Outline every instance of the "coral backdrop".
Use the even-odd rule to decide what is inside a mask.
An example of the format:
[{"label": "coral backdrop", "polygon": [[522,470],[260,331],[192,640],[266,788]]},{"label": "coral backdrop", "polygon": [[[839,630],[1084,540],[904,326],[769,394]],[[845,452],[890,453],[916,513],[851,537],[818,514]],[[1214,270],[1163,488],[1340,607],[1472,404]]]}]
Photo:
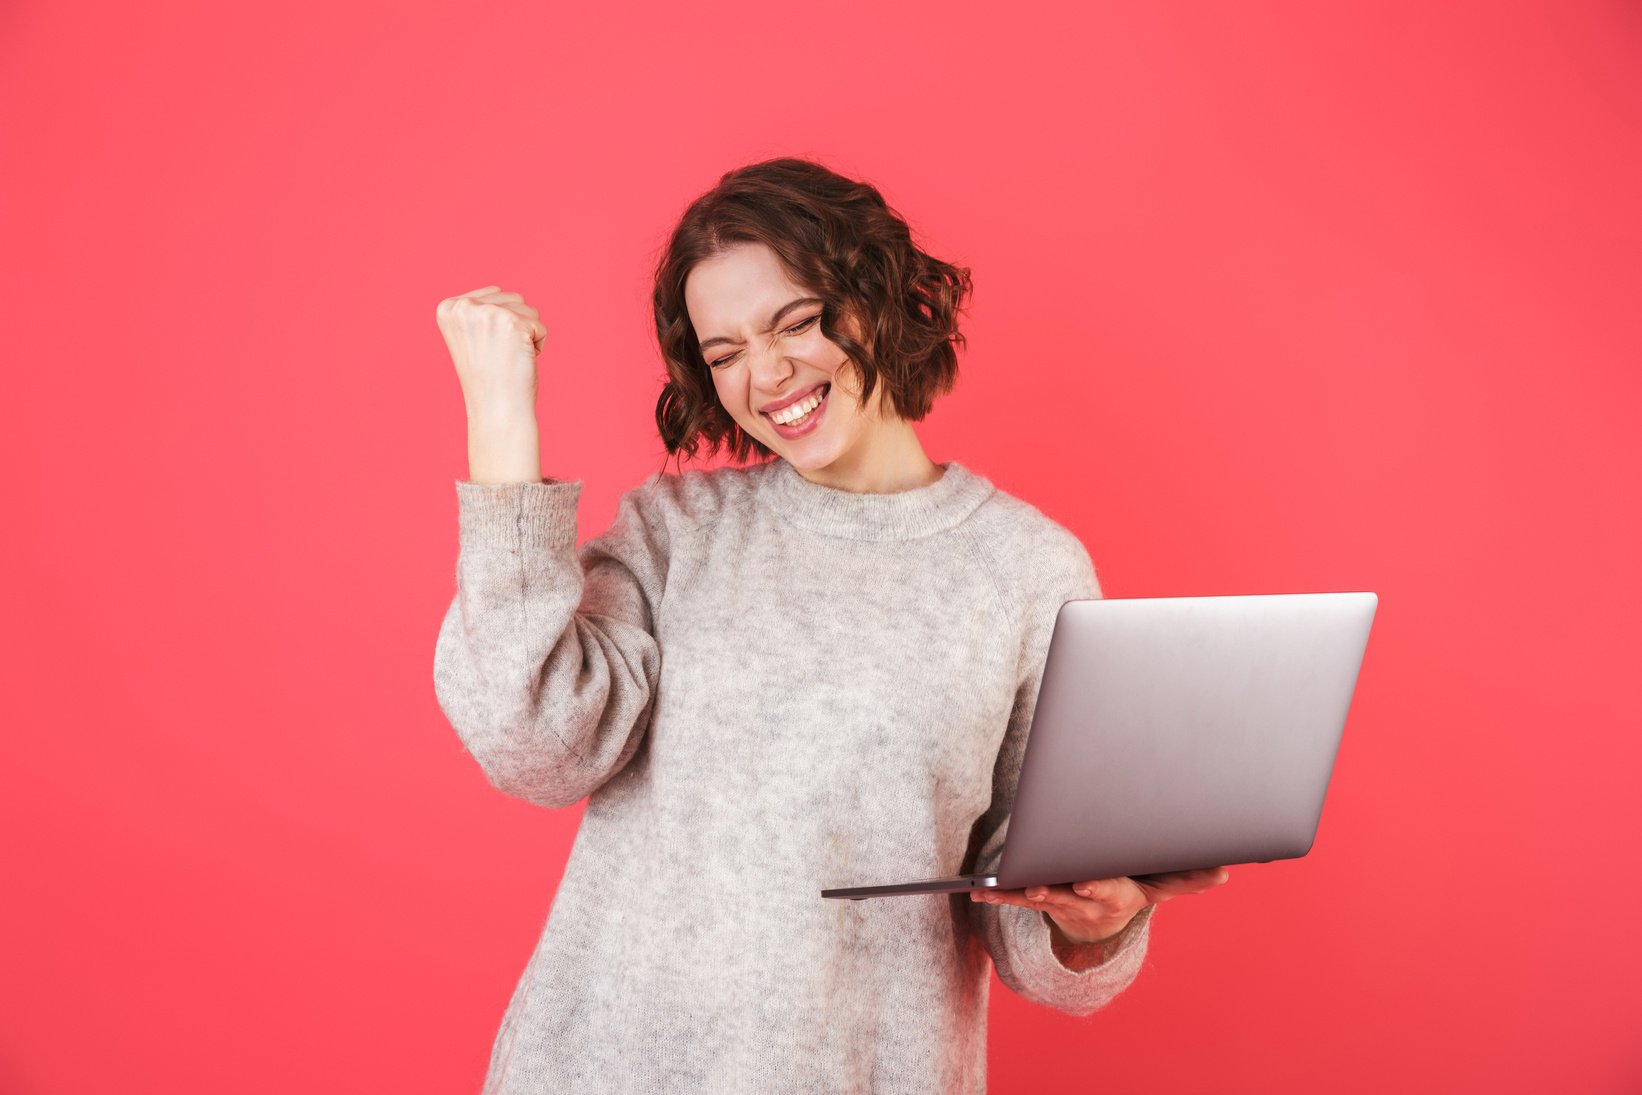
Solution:
[{"label": "coral backdrop", "polygon": [[933,458],[961,460],[1082,535],[1111,597],[1371,589],[1381,601],[1315,849],[1304,860],[1234,868],[1229,886],[1161,908],[1146,969],[1126,995],[1084,1020],[1034,1007],[993,985],[991,1091],[1642,1091],[1638,853],[1638,363],[1642,358],[1642,15],[1609,3],[768,4],[109,4],[15,0],[0,16],[0,295],[8,317],[1,562],[9,582],[0,745],[0,1092],[476,1092],[507,997],[544,920],[580,815],[507,800],[488,786],[436,706],[430,673],[437,623],[455,589],[456,479],[466,474],[463,404],[433,318],[438,299],[494,282],[523,293],[548,323],[540,408],[545,473],[584,480],[582,538],[606,527],[618,494],[661,465],[652,412],[661,370],[647,313],[649,272],[672,220],[726,169],[771,155],[802,154],[877,183],[933,252],[975,271],[960,387],[918,428]]}]

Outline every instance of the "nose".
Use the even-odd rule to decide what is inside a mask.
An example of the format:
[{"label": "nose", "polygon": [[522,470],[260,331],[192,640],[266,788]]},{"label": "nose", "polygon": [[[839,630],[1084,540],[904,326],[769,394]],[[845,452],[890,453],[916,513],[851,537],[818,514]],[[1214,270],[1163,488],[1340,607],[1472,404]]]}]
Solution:
[{"label": "nose", "polygon": [[794,371],[792,359],[782,351],[782,342],[776,339],[771,346],[750,348],[750,370],[756,389],[772,393],[779,391]]}]

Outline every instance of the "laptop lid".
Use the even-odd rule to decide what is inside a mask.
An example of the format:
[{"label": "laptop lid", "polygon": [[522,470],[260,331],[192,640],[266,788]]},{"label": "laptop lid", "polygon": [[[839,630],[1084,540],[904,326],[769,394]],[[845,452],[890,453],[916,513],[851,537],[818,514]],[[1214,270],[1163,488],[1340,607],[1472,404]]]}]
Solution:
[{"label": "laptop lid", "polygon": [[997,875],[1002,888],[1303,857],[1312,845],[1377,604],[1374,592],[1348,592],[1158,598],[1108,598],[1068,601],[1058,612]]}]

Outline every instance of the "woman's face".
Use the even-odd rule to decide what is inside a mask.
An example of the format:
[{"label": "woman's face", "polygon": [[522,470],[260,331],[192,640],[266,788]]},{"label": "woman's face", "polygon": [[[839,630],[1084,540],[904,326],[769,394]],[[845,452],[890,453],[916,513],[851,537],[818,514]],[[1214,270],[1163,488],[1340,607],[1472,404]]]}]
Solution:
[{"label": "woman's face", "polygon": [[[764,243],[743,243],[696,265],[687,276],[684,295],[687,310],[722,405],[742,429],[799,469],[809,471],[849,467],[871,447],[864,443],[883,426],[881,382],[861,415],[860,376],[852,360],[820,331],[822,303],[813,293],[790,280],[775,253]],[[817,395],[823,396],[820,405],[797,423],[784,424],[771,417],[771,408],[805,406]],[[858,328],[844,320],[847,330],[859,339]]]}]

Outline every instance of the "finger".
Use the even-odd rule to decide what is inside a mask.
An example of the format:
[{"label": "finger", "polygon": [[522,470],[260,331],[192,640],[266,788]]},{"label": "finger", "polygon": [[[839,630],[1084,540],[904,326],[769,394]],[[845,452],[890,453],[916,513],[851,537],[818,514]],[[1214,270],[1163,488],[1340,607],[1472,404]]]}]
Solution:
[{"label": "finger", "polygon": [[1229,881],[1229,873],[1223,868],[1207,868],[1184,872],[1172,872],[1168,874],[1155,876],[1155,881],[1140,882],[1141,886],[1158,901],[1185,894],[1201,893]]},{"label": "finger", "polygon": [[1164,880],[1190,880],[1194,881],[1209,880],[1218,880],[1223,881],[1230,876],[1225,867],[1214,867],[1162,873],[1148,877]]},{"label": "finger", "polygon": [[1042,885],[1026,888],[1025,895],[1034,907],[1045,907],[1074,908],[1085,903],[1074,892],[1072,885]]},{"label": "finger", "polygon": [[497,305],[512,313],[521,317],[525,323],[525,330],[535,352],[539,354],[544,346],[547,335],[546,329],[539,317],[539,311],[532,306],[525,304],[520,293],[493,293],[483,302],[489,305]]},{"label": "finger", "polygon": [[972,901],[993,904],[1010,904],[1028,908],[1043,909],[1051,908],[1064,909],[1078,909],[1087,906],[1088,902],[1075,895],[1071,886],[1039,886],[1008,890],[991,889],[982,891],[971,891]]},{"label": "finger", "polygon": [[1025,889],[995,889],[990,889],[970,891],[972,901],[988,904],[1007,904],[1030,908],[1043,908],[1043,901],[1029,898]]},{"label": "finger", "polygon": [[1169,883],[1191,888],[1189,892],[1196,892],[1229,882],[1229,872],[1223,867],[1215,867],[1174,873],[1166,878]]},{"label": "finger", "polygon": [[1114,909],[1122,906],[1125,901],[1131,899],[1140,887],[1133,879],[1126,877],[1090,880],[1075,883],[1072,887],[1073,893],[1086,901],[1094,901]]}]

